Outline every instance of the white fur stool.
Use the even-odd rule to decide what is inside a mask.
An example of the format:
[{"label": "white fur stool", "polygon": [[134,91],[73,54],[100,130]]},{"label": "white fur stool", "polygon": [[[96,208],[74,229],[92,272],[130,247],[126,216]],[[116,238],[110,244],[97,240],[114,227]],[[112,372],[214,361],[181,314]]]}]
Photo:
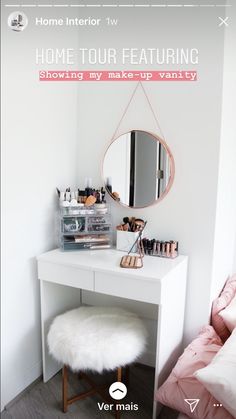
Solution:
[{"label": "white fur stool", "polygon": [[101,373],[106,370],[117,370],[117,381],[121,381],[122,377],[122,367],[130,364],[138,358],[144,350],[146,342],[146,331],[140,319],[134,314],[120,308],[104,307],[81,307],[65,313],[56,317],[50,327],[48,335],[48,341],[49,351],[55,359],[64,365],[63,370],[63,411],[66,412],[69,404],[98,392],[104,396],[104,394],[84,373],[83,375],[92,386],[90,390],[68,400],[67,391],[67,367],[69,367],[74,371],[81,371],[90,370]]}]

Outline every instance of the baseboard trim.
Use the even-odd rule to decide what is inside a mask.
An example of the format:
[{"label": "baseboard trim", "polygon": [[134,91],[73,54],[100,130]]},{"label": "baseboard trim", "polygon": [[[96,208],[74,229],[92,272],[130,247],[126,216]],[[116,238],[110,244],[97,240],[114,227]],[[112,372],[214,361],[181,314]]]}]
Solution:
[{"label": "baseboard trim", "polygon": [[23,396],[29,391],[38,383],[41,381],[42,381],[43,377],[41,374],[39,377],[30,384],[15,397],[9,402],[6,404],[1,412],[8,409]]},{"label": "baseboard trim", "polygon": [[156,359],[155,355],[156,354],[151,351],[146,351],[139,359],[139,363],[155,368]]}]

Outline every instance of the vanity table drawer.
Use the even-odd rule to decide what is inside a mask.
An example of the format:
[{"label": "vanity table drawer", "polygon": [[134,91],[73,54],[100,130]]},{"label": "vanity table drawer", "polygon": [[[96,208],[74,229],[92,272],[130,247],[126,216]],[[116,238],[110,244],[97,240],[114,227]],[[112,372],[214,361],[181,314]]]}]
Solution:
[{"label": "vanity table drawer", "polygon": [[46,281],[78,288],[82,288],[86,290],[94,291],[94,275],[93,271],[78,268],[70,266],[70,267],[58,264],[54,264],[46,262],[39,261],[38,266],[38,276],[40,280],[44,280]]},{"label": "vanity table drawer", "polygon": [[123,298],[126,298],[149,303],[158,304],[160,300],[160,285],[158,281],[149,281],[149,280],[133,278],[129,276],[123,276],[99,272],[95,272],[95,292],[97,292],[112,295]]}]

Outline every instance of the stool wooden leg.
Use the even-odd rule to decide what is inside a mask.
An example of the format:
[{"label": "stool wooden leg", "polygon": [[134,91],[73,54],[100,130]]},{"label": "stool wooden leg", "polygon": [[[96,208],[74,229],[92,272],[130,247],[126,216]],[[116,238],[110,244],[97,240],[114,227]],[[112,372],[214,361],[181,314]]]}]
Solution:
[{"label": "stool wooden leg", "polygon": [[[117,370],[117,380],[118,382],[122,382],[122,367],[119,367]],[[116,410],[115,414],[115,418],[118,419],[120,419],[121,415],[121,412],[117,410]],[[117,403],[116,404],[117,406]]]},{"label": "stool wooden leg", "polygon": [[129,385],[129,379],[130,371],[129,366],[126,366],[125,371],[125,380],[126,386],[128,389]]},{"label": "stool wooden leg", "polygon": [[121,415],[120,411],[116,411],[115,418],[116,419],[120,419]]},{"label": "stool wooden leg", "polygon": [[122,367],[119,367],[117,370],[117,381],[120,382],[122,381]]},{"label": "stool wooden leg", "polygon": [[67,412],[68,404],[68,369],[66,365],[63,366],[62,376],[63,374],[62,385],[62,390],[63,408],[63,412],[65,413]]}]

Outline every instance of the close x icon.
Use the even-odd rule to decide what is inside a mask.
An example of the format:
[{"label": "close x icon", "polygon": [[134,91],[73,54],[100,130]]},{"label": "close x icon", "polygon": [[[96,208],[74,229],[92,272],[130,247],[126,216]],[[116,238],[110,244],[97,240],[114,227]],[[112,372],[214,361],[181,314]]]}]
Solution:
[{"label": "close x icon", "polygon": [[228,27],[229,25],[229,16],[223,18],[222,17],[218,17],[219,21],[218,26],[220,27],[225,26],[223,27]]}]

